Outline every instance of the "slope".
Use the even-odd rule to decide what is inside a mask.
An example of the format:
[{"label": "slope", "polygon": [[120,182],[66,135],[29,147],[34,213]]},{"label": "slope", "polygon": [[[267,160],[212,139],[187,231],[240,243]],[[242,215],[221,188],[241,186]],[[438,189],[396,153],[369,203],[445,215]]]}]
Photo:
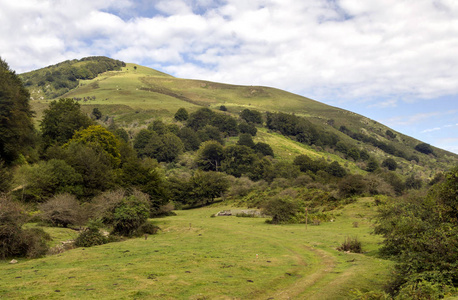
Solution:
[{"label": "slope", "polygon": [[[426,155],[415,150],[415,146],[421,142],[365,117],[345,110],[330,106],[308,98],[270,87],[232,85],[199,80],[180,79],[146,67],[128,63],[118,71],[110,71],[103,73],[92,79],[80,80],[78,86],[61,96],[78,99],[89,114],[94,107],[99,108],[105,116],[104,120],[108,122],[115,120],[117,124],[134,132],[157,117],[171,123],[174,114],[181,106],[191,112],[203,107],[209,107],[218,110],[222,104],[228,109],[227,113],[237,116],[242,110],[247,108],[267,112],[282,112],[304,117],[323,130],[338,136],[339,140],[354,148],[367,150],[380,161],[392,156],[398,163],[400,172],[406,176],[417,174],[426,179],[441,171],[445,170],[458,163],[458,156],[454,154],[434,147],[434,155]],[[284,153],[277,158],[284,159],[293,159],[292,153],[308,153],[313,152],[326,159],[333,152],[323,147],[311,147],[301,144],[302,151],[280,149],[282,144],[269,130],[262,134],[265,139],[272,141],[276,153]],[[39,118],[49,99],[43,99],[31,101]],[[344,157],[340,160],[356,170],[354,162]],[[392,151],[381,150],[376,144],[380,144]]]}]

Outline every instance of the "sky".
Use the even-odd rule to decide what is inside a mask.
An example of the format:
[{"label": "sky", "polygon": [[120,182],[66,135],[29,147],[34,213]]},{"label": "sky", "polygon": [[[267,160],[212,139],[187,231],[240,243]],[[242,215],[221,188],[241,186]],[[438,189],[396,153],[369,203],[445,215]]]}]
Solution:
[{"label": "sky", "polygon": [[398,131],[440,148],[458,153],[458,1],[452,0],[183,0],[0,0],[0,56],[18,73],[34,70],[66,60],[96,55],[101,55],[154,68],[180,78],[199,79],[235,84],[271,86],[302,95],[327,104],[355,112],[382,123]]}]

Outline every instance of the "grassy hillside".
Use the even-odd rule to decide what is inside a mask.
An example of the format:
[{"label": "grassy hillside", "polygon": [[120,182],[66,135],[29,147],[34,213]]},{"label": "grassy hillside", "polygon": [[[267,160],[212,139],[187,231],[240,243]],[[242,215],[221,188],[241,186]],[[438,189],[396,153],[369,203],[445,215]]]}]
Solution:
[{"label": "grassy hillside", "polygon": [[[15,265],[1,264],[0,271],[3,275],[0,284],[0,299],[40,299],[44,298],[87,299],[264,299],[347,299],[357,291],[380,290],[385,279],[389,276],[392,263],[374,256],[380,237],[371,235],[371,218],[375,212],[372,198],[364,198],[359,201],[334,212],[335,220],[318,226],[292,225],[275,226],[266,224],[264,218],[209,217],[219,211],[231,208],[226,206],[215,206],[194,210],[178,211],[176,216],[155,220],[163,230],[146,240],[142,238],[88,248],[79,248],[56,255],[34,260],[21,260]],[[346,237],[357,237],[362,242],[364,254],[343,253],[336,250]],[[62,233],[62,229],[44,228],[59,240],[70,238],[75,234],[70,231],[67,238]]]},{"label": "grassy hillside", "polygon": [[[104,120],[114,120],[118,125],[130,130],[132,135],[156,118],[172,123],[174,114],[181,106],[191,112],[203,107],[218,109],[222,104],[228,109],[228,113],[237,116],[245,108],[262,111],[293,113],[304,117],[323,130],[337,135],[341,141],[356,148],[368,150],[372,156],[381,161],[389,157],[394,158],[399,166],[398,172],[406,177],[414,174],[428,180],[437,173],[450,168],[458,163],[458,156],[454,154],[434,147],[434,155],[426,155],[415,150],[420,141],[404,135],[363,116],[284,91],[268,87],[231,85],[200,80],[180,79],[146,67],[128,63],[119,71],[111,71],[103,73],[92,79],[80,80],[78,86],[62,96],[79,99],[88,114],[96,107],[104,114]],[[285,140],[282,136],[266,130],[261,130],[257,139],[271,144],[278,159],[292,160],[297,154],[305,154],[315,157],[328,158],[332,153],[320,147],[311,147]],[[343,126],[351,133],[358,134],[393,147],[407,157],[418,157],[421,163],[412,163],[404,158],[389,155],[372,144],[356,140],[338,130]],[[39,121],[43,111],[51,99],[44,97],[37,101],[35,96],[32,103]],[[359,169],[354,162],[342,159],[350,171]],[[395,138],[387,136],[387,129],[395,134]],[[21,75],[30,77],[31,73]],[[43,69],[34,72],[44,72]]]}]

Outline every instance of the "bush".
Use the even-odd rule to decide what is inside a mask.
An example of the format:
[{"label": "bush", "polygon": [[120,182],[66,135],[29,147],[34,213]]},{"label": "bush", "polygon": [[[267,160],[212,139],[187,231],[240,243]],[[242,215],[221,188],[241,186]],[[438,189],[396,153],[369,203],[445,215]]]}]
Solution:
[{"label": "bush", "polygon": [[362,248],[361,243],[356,237],[352,238],[346,237],[344,242],[342,243],[340,247],[337,248],[338,251],[343,251],[355,253],[362,253]]},{"label": "bush", "polygon": [[298,209],[297,204],[288,199],[284,199],[276,198],[278,199],[273,199],[269,201],[265,204],[263,208],[262,213],[266,215],[272,216],[270,223],[275,224],[288,223],[296,214]]},{"label": "bush", "polygon": [[22,225],[26,223],[27,219],[27,215],[22,205],[13,201],[9,198],[1,195],[0,200],[0,259],[4,259],[10,257],[27,257],[32,258],[39,257],[45,254],[47,251],[46,241],[51,238],[42,229],[22,229]]},{"label": "bush", "polygon": [[93,224],[89,225],[84,231],[79,234],[75,241],[75,246],[78,247],[88,247],[105,244],[108,243],[108,238],[101,233],[98,226]]},{"label": "bush", "polygon": [[138,235],[147,234],[156,234],[160,228],[152,223],[150,222],[145,222],[144,224],[139,227],[137,233]]},{"label": "bush", "polygon": [[66,227],[69,225],[83,225],[87,220],[87,214],[83,210],[75,196],[68,194],[59,194],[50,199],[46,202],[40,205],[39,208],[41,211],[41,216],[42,220],[54,226],[59,226]]}]

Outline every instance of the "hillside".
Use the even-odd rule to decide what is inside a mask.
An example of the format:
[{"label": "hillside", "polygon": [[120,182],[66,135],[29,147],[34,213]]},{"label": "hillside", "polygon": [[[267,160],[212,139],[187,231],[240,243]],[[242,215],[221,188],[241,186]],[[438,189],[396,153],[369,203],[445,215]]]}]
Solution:
[{"label": "hillside", "polygon": [[[438,173],[458,163],[458,155],[433,147],[435,154],[424,154],[414,149],[420,141],[393,130],[384,125],[360,115],[321,103],[311,99],[270,87],[232,85],[199,80],[180,79],[146,67],[112,60],[112,66],[124,65],[119,70],[103,72],[89,79],[79,79],[76,87],[57,97],[53,97],[54,93],[46,93],[46,87],[52,86],[52,82],[43,83],[43,74],[65,73],[61,68],[82,70],[87,63],[87,59],[64,62],[60,64],[21,75],[32,94],[32,105],[39,119],[50,100],[65,97],[77,99],[88,114],[95,106],[102,112],[107,123],[115,121],[117,125],[128,129],[133,135],[155,119],[171,122],[176,111],[182,107],[192,112],[202,107],[208,107],[217,110],[223,105],[231,115],[238,117],[242,110],[247,108],[264,112],[281,112],[306,118],[323,132],[335,135],[346,145],[360,150],[365,149],[380,162],[387,158],[393,158],[398,164],[398,172],[406,176],[416,175],[428,180]],[[261,129],[257,139],[271,143],[278,159],[290,160],[300,153],[327,159],[339,160],[350,170],[360,170],[355,161],[323,145],[306,145],[285,140],[274,131]],[[41,80],[40,84],[33,83]]]}]

